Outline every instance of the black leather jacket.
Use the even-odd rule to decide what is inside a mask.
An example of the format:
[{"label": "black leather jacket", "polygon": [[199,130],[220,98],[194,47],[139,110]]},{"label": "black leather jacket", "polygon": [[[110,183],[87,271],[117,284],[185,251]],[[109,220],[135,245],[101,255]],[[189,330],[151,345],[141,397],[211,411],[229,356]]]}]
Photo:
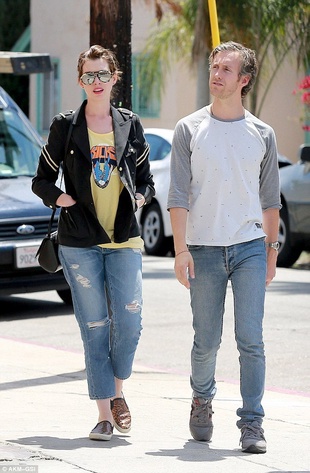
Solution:
[{"label": "black leather jacket", "polygon": [[[76,201],[75,205],[61,209],[58,230],[59,243],[66,246],[81,247],[87,247],[110,242],[109,237],[98,221],[91,192],[90,177],[92,168],[89,143],[85,113],[86,99],[76,112],[68,112],[56,115],[52,122],[47,142],[41,151],[37,172],[32,182],[32,189],[43,201],[45,205],[55,209],[57,199],[64,191],[55,185],[63,161],[63,173],[66,192]],[[149,164],[149,146],[145,139],[142,126],[138,116],[128,110],[111,108],[115,141],[115,147],[118,171],[124,187],[120,195],[114,228],[114,242],[121,243],[140,234],[139,228],[135,215],[137,208],[135,200],[135,192],[141,193],[145,198],[146,203],[150,202],[155,193],[154,186]],[[68,150],[64,160],[66,141],[71,120],[72,130],[68,146]]]}]

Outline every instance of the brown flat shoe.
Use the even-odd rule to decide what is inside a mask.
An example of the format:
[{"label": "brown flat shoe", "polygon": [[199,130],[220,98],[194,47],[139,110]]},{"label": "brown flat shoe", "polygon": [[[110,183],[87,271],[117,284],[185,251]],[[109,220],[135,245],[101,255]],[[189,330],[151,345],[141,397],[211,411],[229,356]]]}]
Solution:
[{"label": "brown flat shoe", "polygon": [[127,404],[124,398],[116,398],[113,400],[111,400],[111,410],[113,417],[114,421],[114,425],[117,430],[122,433],[128,433],[131,428],[131,415]]},{"label": "brown flat shoe", "polygon": [[111,439],[113,434],[113,428],[112,424],[108,421],[102,421],[98,423],[90,433],[89,438],[93,440],[102,440],[107,441]]}]

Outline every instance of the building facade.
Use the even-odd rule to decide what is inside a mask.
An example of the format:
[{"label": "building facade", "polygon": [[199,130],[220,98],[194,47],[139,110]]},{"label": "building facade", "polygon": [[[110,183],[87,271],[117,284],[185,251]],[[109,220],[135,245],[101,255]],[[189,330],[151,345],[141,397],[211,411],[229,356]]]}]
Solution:
[{"label": "building facade", "polygon": [[[50,53],[55,70],[50,74],[40,74],[31,76],[30,99],[30,118],[42,135],[47,134],[51,118],[60,111],[78,108],[85,94],[77,82],[77,60],[79,53],[89,47],[90,15],[90,0],[31,0],[31,51],[38,53]],[[135,88],[135,57],[143,48],[146,39],[155,21],[154,4],[143,0],[132,0],[132,45],[133,67],[133,110],[140,115],[144,127],[173,128],[178,120],[196,109],[197,80],[195,71],[185,62],[173,65],[165,79],[165,86],[163,91],[158,90],[158,96],[153,99],[153,103],[146,107],[142,100],[143,94]],[[279,152],[295,162],[299,146],[305,139],[300,118],[302,110],[301,104],[293,93],[303,74],[297,72],[293,61],[288,60],[282,66],[268,93],[260,118],[275,128],[278,144]]]}]

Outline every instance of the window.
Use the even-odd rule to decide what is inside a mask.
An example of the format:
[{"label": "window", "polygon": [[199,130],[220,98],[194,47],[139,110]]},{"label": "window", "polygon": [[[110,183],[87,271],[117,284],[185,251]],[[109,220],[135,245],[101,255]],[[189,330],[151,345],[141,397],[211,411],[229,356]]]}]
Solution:
[{"label": "window", "polygon": [[27,121],[19,113],[16,109],[0,109],[0,179],[22,176],[34,176],[36,170],[38,157],[40,153],[40,146],[41,144],[27,124]]},{"label": "window", "polygon": [[153,83],[150,89],[148,82],[141,80],[140,75],[141,68],[143,64],[143,60],[137,55],[132,55],[132,81],[133,85],[132,96],[132,103],[133,111],[138,114],[142,117],[151,118],[155,118],[159,117],[160,109],[160,89],[159,82]]},{"label": "window", "polygon": [[168,154],[171,150],[171,144],[163,138],[160,136],[150,133],[146,132],[145,135],[146,139],[150,146],[150,153],[149,160],[152,161],[156,161],[164,159]]}]

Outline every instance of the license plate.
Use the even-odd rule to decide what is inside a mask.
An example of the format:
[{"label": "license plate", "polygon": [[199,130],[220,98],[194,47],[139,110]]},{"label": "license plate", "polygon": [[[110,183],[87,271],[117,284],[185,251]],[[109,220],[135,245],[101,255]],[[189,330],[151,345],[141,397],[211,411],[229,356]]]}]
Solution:
[{"label": "license plate", "polygon": [[21,246],[16,247],[15,252],[15,257],[16,267],[18,268],[22,268],[35,267],[39,266],[36,256],[37,251],[39,247],[39,243],[38,245]]}]

